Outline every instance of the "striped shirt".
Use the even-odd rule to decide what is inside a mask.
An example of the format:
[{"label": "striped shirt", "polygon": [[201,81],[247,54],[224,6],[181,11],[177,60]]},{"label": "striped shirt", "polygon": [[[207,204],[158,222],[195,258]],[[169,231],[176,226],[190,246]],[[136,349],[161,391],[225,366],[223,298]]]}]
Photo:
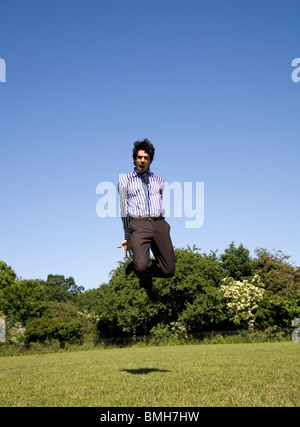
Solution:
[{"label": "striped shirt", "polygon": [[129,222],[131,218],[159,217],[164,215],[164,207],[162,197],[164,186],[164,179],[153,173],[149,170],[143,174],[139,174],[135,167],[133,172],[126,175],[119,179],[118,187],[120,202],[120,211],[126,240],[130,239]]}]

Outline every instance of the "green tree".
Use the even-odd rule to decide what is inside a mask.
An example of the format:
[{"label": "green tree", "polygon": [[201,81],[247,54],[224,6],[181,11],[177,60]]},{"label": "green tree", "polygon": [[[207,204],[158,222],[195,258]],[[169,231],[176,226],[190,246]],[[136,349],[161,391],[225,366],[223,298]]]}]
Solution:
[{"label": "green tree", "polygon": [[212,251],[210,254],[201,254],[199,249],[194,246],[193,248],[182,249],[175,249],[176,269],[175,275],[170,279],[166,280],[157,278],[156,283],[160,293],[162,302],[159,314],[160,320],[164,323],[168,323],[173,321],[177,321],[179,314],[182,313],[188,303],[193,304],[197,295],[205,293],[209,287],[218,287],[219,283],[224,276],[221,264],[216,253]]},{"label": "green tree", "polygon": [[196,295],[193,302],[188,302],[185,309],[183,311],[179,316],[179,321],[183,323],[191,333],[198,333],[203,330],[220,328],[218,329],[226,329],[231,326],[227,318],[225,299],[217,287],[208,286],[202,290],[204,291]]},{"label": "green tree", "polygon": [[[289,278],[287,273],[292,273],[292,283],[286,279],[286,285],[279,287],[280,281],[267,280],[272,269],[264,268],[265,263],[260,264],[261,259],[251,259],[248,251],[242,244],[237,248],[232,243],[220,257],[213,250],[209,254],[201,253],[199,248],[175,249],[176,269],[175,276],[167,280],[155,278],[154,283],[158,290],[160,298],[157,304],[152,304],[147,297],[145,291],[139,287],[138,280],[135,275],[125,276],[125,268],[129,260],[124,259],[116,269],[112,271],[110,281],[96,289],[83,292],[77,298],[79,308],[99,318],[98,327],[100,337],[112,337],[131,336],[135,334],[147,334],[158,325],[170,326],[173,321],[184,325],[193,333],[209,329],[226,329],[236,327],[267,327],[273,325],[287,325],[293,315],[300,317],[297,311],[299,300],[297,293],[300,282],[300,270],[292,267],[286,268],[286,259],[277,259],[276,272],[286,272],[281,277]],[[238,299],[234,300],[234,293],[227,295],[221,290],[221,285],[234,286],[240,281]],[[257,283],[253,283],[255,273],[259,275],[263,272],[260,282],[266,284],[266,291]],[[285,289],[285,293],[273,293],[274,289],[281,291]],[[284,301],[285,297],[289,289],[289,301]],[[226,277],[234,283],[222,282]],[[227,304],[233,304],[230,311]]]},{"label": "green tree", "polygon": [[266,291],[263,299],[260,303],[256,314],[255,321],[255,328],[261,328],[266,329],[270,327],[277,328],[284,328],[291,327],[292,321],[296,318],[300,318],[300,291],[298,290],[290,294],[288,299],[283,295],[279,294],[275,295],[270,291]]},{"label": "green tree", "polygon": [[0,261],[0,291],[2,288],[2,290],[6,287],[12,284],[16,279],[16,274],[12,269],[12,268],[2,261]]},{"label": "green tree", "polygon": [[85,291],[78,294],[77,300],[76,302],[80,310],[85,311],[96,314],[99,310],[99,305],[101,300],[102,286],[106,286],[103,284],[98,287],[99,288],[85,290]]},{"label": "green tree", "polygon": [[132,275],[128,277],[125,274],[125,267],[129,261],[119,262],[119,266],[112,272],[109,284],[105,284],[100,287],[99,297],[96,310],[99,318],[98,327],[100,337],[119,337],[137,334],[142,334],[146,332],[151,321],[153,314],[157,313],[157,308],[150,303],[144,290],[140,288],[137,278]]},{"label": "green tree", "polygon": [[249,250],[245,248],[241,243],[237,249],[235,246],[233,241],[221,256],[222,263],[224,271],[225,271],[227,276],[231,277],[235,280],[244,280],[242,279],[253,275],[254,270],[253,263],[251,259]]},{"label": "green tree", "polygon": [[300,289],[300,280],[299,267],[298,269],[292,266],[288,261],[289,257],[279,250],[272,253],[263,248],[259,248],[255,250],[257,258],[254,259],[254,267],[264,283],[266,290],[270,291],[274,295],[281,295],[288,299],[293,292]]},{"label": "green tree", "polygon": [[[128,260],[120,261],[119,267],[112,272],[109,284],[100,286],[97,301],[95,305],[96,312],[99,317],[99,327],[100,335],[104,337],[149,333],[152,328],[159,323],[167,324],[178,321],[179,316],[186,308],[187,304],[194,304],[197,296],[209,294],[205,297],[197,298],[198,303],[210,300],[213,305],[213,292],[212,288],[216,288],[224,276],[222,266],[216,254],[212,252],[208,255],[199,253],[199,248],[189,248],[187,249],[175,249],[176,267],[175,277],[167,280],[155,278],[154,282],[159,292],[160,298],[158,304],[152,304],[147,297],[145,291],[139,287],[138,280],[134,275],[126,277],[125,270]],[[219,320],[215,315],[215,321]],[[83,301],[82,297],[78,300]]]},{"label": "green tree", "polygon": [[83,287],[77,286],[73,277],[66,278],[62,275],[54,275],[50,274],[47,276],[47,280],[42,282],[44,286],[47,296],[50,301],[64,302],[69,301],[76,301],[76,297],[85,289]]},{"label": "green tree", "polygon": [[41,317],[36,317],[29,320],[26,325],[25,336],[26,342],[40,342],[58,340],[59,342],[72,341],[79,341],[82,337],[82,333],[83,323],[82,318],[78,312],[78,308],[70,302],[51,302],[51,309]]},{"label": "green tree", "polygon": [[18,280],[8,286],[6,286],[2,292],[2,297],[0,310],[3,311],[6,316],[8,316],[11,322],[21,322],[24,327],[28,319],[41,316],[49,309],[49,304],[43,285],[37,280]]}]

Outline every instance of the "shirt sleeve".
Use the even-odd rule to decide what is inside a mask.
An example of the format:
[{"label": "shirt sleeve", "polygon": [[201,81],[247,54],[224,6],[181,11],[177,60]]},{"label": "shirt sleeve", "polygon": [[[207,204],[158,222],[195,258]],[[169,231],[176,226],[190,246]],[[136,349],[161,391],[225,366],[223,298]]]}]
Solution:
[{"label": "shirt sleeve", "polygon": [[127,187],[123,182],[122,180],[119,180],[118,185],[119,198],[120,206],[120,213],[123,225],[124,232],[124,236],[125,240],[129,240],[130,238],[129,219],[127,213]]}]

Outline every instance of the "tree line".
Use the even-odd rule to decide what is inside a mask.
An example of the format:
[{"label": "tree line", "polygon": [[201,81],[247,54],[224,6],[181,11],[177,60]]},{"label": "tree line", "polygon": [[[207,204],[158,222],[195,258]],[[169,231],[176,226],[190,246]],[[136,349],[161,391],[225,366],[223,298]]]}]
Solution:
[{"label": "tree line", "polygon": [[154,334],[161,330],[170,331],[176,329],[177,333],[196,334],[211,330],[249,330],[291,327],[293,319],[300,317],[300,268],[291,264],[288,256],[279,251],[271,252],[263,248],[256,249],[255,257],[251,257],[248,249],[241,244],[237,247],[233,241],[220,256],[216,250],[206,254],[196,247],[175,248],[176,270],[174,277],[170,279],[154,279],[160,296],[157,304],[151,304],[144,290],[139,287],[138,280],[134,275],[126,276],[125,269],[129,261],[125,257],[111,273],[109,282],[91,290],[87,290],[77,285],[72,277],[49,274],[46,280],[26,280],[18,278],[14,270],[3,261],[0,261],[0,317],[6,320],[8,340],[15,341],[17,336],[28,342],[70,341],[79,342],[109,338]]}]

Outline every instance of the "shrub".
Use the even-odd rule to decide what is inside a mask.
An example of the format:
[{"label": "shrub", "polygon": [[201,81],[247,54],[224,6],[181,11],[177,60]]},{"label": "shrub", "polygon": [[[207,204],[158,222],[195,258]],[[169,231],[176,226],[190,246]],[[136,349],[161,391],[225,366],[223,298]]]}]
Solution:
[{"label": "shrub", "polygon": [[82,319],[73,303],[67,303],[52,303],[52,310],[50,315],[46,315],[39,318],[35,318],[27,322],[26,327],[25,336],[26,342],[42,342],[56,340],[61,342],[68,341],[77,341],[81,339],[82,335],[82,327],[83,329]]},{"label": "shrub", "polygon": [[265,291],[258,275],[256,275],[250,280],[236,281],[230,277],[223,279],[224,284],[221,285],[221,292],[223,293],[227,303],[226,303],[229,316],[236,326],[245,326],[249,329],[253,329],[254,325],[254,312],[257,310],[259,301],[262,300]]}]

